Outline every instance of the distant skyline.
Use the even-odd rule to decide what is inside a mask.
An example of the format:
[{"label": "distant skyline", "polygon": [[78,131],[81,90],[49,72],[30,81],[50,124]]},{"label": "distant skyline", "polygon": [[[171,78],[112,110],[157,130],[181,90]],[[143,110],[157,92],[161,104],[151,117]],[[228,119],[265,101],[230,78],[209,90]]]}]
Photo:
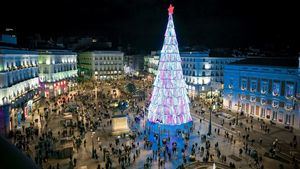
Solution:
[{"label": "distant skyline", "polygon": [[[76,1],[68,0],[20,1],[12,0],[3,5],[0,11],[0,25],[3,27],[11,27],[16,28],[19,38],[36,33],[40,34],[44,37],[70,36],[81,35],[98,35],[110,39],[115,43],[130,44],[142,49],[160,49],[163,43],[167,20],[167,8],[170,2],[166,0],[100,0],[96,1],[92,0]],[[223,0],[176,0],[171,2],[175,5],[174,16],[174,20],[179,46],[189,46],[198,45],[210,47],[229,47],[262,46],[268,44],[284,48],[288,45],[295,50],[299,50],[300,38],[299,33],[297,5],[292,2],[284,2],[249,0],[244,1],[234,0],[225,1]]]}]

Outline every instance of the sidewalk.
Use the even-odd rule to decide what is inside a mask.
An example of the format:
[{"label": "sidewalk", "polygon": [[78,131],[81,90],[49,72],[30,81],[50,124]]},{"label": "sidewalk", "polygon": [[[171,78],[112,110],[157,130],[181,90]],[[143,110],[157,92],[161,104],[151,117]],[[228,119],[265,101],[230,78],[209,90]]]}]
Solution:
[{"label": "sidewalk", "polygon": [[[296,159],[300,160],[300,147],[298,146],[296,150],[291,148],[289,145],[290,141],[292,141],[294,135],[297,135],[297,142],[299,143],[300,141],[299,130],[293,130],[296,131],[292,133],[286,129],[277,126],[273,126],[267,123],[266,122],[267,125],[270,129],[270,134],[266,134],[265,132],[260,129],[260,124],[257,119],[258,118],[253,118],[253,128],[250,132],[246,132],[244,128],[247,127],[251,127],[250,121],[250,117],[247,124],[245,115],[244,117],[239,117],[239,122],[243,122],[243,126],[242,128],[238,126],[235,127],[235,131],[239,131],[241,135],[250,134],[250,138],[254,138],[257,142],[261,137],[263,141],[262,145],[258,145],[258,150],[263,154],[269,150],[268,148],[272,145],[273,141],[277,138],[281,147],[281,152],[276,154],[280,155],[291,162],[292,158],[290,154],[290,152],[294,152],[296,156]],[[219,127],[218,122],[222,122],[220,121],[223,120],[217,117],[212,114],[212,124],[214,124]],[[225,129],[230,131],[231,130],[229,125],[225,121],[224,127]],[[204,116],[206,120],[204,121],[209,121],[209,113],[205,113]],[[222,111],[234,116],[235,118],[235,113],[227,111]],[[199,107],[195,107],[194,110],[199,110]],[[203,118],[203,116],[197,115],[196,116]],[[196,111],[191,111],[194,112]],[[191,113],[194,114],[196,113]]]}]

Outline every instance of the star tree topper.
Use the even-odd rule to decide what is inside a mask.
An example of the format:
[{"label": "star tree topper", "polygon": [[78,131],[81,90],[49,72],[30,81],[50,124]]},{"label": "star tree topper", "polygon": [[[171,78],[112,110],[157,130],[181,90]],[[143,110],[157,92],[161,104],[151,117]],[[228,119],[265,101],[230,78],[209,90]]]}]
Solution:
[{"label": "star tree topper", "polygon": [[168,14],[171,15],[172,15],[174,10],[174,5],[173,7],[171,3],[168,9]]}]

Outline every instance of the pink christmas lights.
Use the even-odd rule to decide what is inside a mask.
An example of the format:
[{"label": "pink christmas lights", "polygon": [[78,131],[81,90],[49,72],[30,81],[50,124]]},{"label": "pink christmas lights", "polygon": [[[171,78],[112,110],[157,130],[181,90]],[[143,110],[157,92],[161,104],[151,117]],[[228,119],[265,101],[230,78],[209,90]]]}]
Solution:
[{"label": "pink christmas lights", "polygon": [[187,93],[185,79],[184,81],[181,64],[181,59],[179,53],[175,30],[172,16],[174,8],[171,4],[168,10],[169,15],[167,28],[165,34],[164,44],[161,53],[157,76],[156,76],[154,84],[154,88],[152,94],[151,101],[150,105],[148,109],[148,120],[155,123],[160,123],[168,125],[180,125],[192,121],[190,113],[189,104],[189,99]]}]

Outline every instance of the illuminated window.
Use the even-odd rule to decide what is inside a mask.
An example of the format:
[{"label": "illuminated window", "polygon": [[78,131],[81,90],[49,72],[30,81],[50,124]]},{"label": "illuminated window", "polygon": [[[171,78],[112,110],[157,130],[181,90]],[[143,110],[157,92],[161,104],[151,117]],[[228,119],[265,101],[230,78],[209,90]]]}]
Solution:
[{"label": "illuminated window", "polygon": [[261,104],[264,105],[267,103],[267,99],[265,98],[261,98]]},{"label": "illuminated window", "polygon": [[274,82],[273,85],[273,94],[274,96],[278,96],[280,93],[280,83],[278,82]]},{"label": "illuminated window", "polygon": [[241,90],[246,90],[247,88],[247,79],[242,79],[241,86]]},{"label": "illuminated window", "polygon": [[256,97],[254,96],[250,96],[250,102],[256,102]]},{"label": "illuminated window", "polygon": [[290,97],[294,95],[294,85],[292,84],[287,84],[286,87],[286,97]]},{"label": "illuminated window", "polygon": [[279,106],[279,101],[275,100],[273,100],[272,105],[274,108],[278,108]]},{"label": "illuminated window", "polygon": [[257,81],[256,80],[252,80],[251,82],[251,86],[250,91],[252,92],[256,92],[257,88]]},{"label": "illuminated window", "polygon": [[230,79],[229,82],[229,86],[228,84],[229,89],[232,89],[233,87],[233,79]]},{"label": "illuminated window", "polygon": [[261,86],[261,93],[264,94],[268,91],[268,85],[267,81],[262,81]]}]

